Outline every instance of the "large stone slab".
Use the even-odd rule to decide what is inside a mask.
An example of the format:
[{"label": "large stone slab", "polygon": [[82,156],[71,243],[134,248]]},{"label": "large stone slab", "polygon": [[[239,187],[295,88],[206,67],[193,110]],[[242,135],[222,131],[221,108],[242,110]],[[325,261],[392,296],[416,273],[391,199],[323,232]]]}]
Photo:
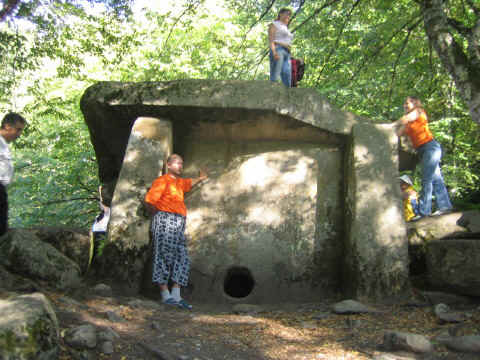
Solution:
[{"label": "large stone slab", "polygon": [[347,233],[345,240],[345,261],[344,284],[348,295],[355,297],[383,298],[384,296],[403,295],[408,284],[408,246],[398,187],[398,160],[397,137],[389,125],[358,124],[353,129],[352,142],[348,154],[347,177],[346,212]]},{"label": "large stone slab", "polygon": [[100,276],[109,277],[117,281],[125,288],[137,293],[140,289],[143,274],[148,257],[150,253],[149,216],[143,204],[145,194],[155,178],[161,175],[164,162],[172,150],[172,126],[169,120],[146,117],[140,117],[136,121],[132,129],[120,174],[116,186],[111,206],[111,215],[108,227],[108,241],[99,260],[101,264]]},{"label": "large stone slab", "polygon": [[456,212],[440,216],[431,217],[427,217],[415,222],[411,222],[407,224],[408,232],[408,237],[410,245],[423,245],[431,240],[436,240],[444,238],[465,237],[480,237],[480,211],[473,211]]},{"label": "large stone slab", "polygon": [[[187,153],[187,171],[189,163],[197,164],[208,163],[212,174],[208,182],[192,193],[188,199],[187,234],[189,238],[192,261],[192,281],[195,299],[220,301],[227,299],[233,301],[264,302],[311,300],[331,296],[339,286],[340,281],[338,264],[341,256],[341,216],[343,201],[340,196],[342,185],[340,180],[342,152],[338,149],[302,144],[252,143],[227,147],[216,144],[192,146],[196,151]],[[226,166],[222,160],[228,150],[232,158]],[[203,157],[203,153],[211,153],[210,159]]]},{"label": "large stone slab", "polygon": [[429,282],[433,287],[441,290],[450,291],[463,295],[480,296],[480,258],[480,239],[445,239],[443,240],[433,240],[428,243],[426,253],[427,275]]},{"label": "large stone slab", "polygon": [[324,129],[331,133],[345,135],[349,134],[353,125],[362,118],[350,113],[342,111],[330,104],[313,89],[297,88],[288,89],[268,81],[202,80],[177,80],[168,82],[100,82],[88,88],[81,99],[80,106],[89,130],[99,166],[99,177],[106,190],[114,187],[120,171],[131,129],[136,118],[143,116],[150,116],[170,119],[179,131],[195,127],[198,122],[206,122],[239,123],[253,121],[260,121],[265,117],[287,117],[305,124]]}]

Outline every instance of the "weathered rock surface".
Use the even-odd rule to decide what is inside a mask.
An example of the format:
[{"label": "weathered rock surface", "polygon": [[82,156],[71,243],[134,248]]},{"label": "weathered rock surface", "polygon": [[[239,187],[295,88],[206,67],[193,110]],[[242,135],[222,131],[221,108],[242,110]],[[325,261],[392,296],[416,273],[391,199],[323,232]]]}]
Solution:
[{"label": "weathered rock surface", "polygon": [[453,337],[449,337],[442,339],[438,339],[439,342],[447,346],[447,348],[458,352],[473,353],[480,354],[480,335],[468,335],[466,336]]},{"label": "weathered rock surface", "polygon": [[396,331],[387,331],[384,335],[384,340],[383,345],[387,350],[392,351],[396,351],[401,350],[408,351],[416,353],[428,353],[433,351],[433,345],[425,336],[416,334]]},{"label": "weathered rock surface", "polygon": [[33,232],[40,240],[53,246],[64,255],[79,265],[83,274],[87,269],[89,264],[90,252],[90,236],[88,230],[84,229],[76,229],[64,227],[38,227],[27,229]]},{"label": "weathered rock surface", "polygon": [[336,303],[332,308],[335,314],[352,314],[369,313],[373,313],[378,312],[378,311],[357,301],[349,299]]},{"label": "weathered rock surface", "polygon": [[13,230],[9,232],[0,245],[0,263],[10,270],[23,276],[38,280],[43,280],[48,282],[53,287],[64,289],[77,286],[81,282],[80,269],[77,264],[62,254],[51,245],[41,241],[39,238],[29,231],[23,230]]},{"label": "weathered rock surface", "polygon": [[114,278],[135,293],[139,292],[146,264],[151,253],[149,228],[150,220],[143,204],[145,193],[155,179],[162,174],[162,168],[167,157],[172,151],[172,125],[170,121],[146,117],[141,117],[136,120],[131,132],[121,170],[116,185],[116,190],[113,195],[110,221],[108,227],[108,241],[103,251],[103,255],[99,260],[101,264],[101,276]]},{"label": "weathered rock surface", "polygon": [[[390,181],[398,172],[398,158],[393,154],[398,153],[397,138],[390,126],[382,125],[359,124],[353,128],[352,142],[349,148],[347,170],[346,218],[348,223],[344,260],[345,264],[343,281],[347,296],[358,298],[365,296],[378,299],[387,296],[404,294],[408,286],[408,247],[400,200],[397,194],[397,181]],[[375,141],[375,146],[370,146]]]},{"label": "weathered rock surface", "polygon": [[96,330],[95,326],[89,324],[85,324],[68,330],[65,334],[64,338],[67,344],[79,350],[89,348],[89,349],[97,347],[97,337]]},{"label": "weathered rock surface", "polygon": [[426,252],[426,258],[427,274],[429,282],[435,288],[448,291],[449,290],[463,295],[480,296],[480,240],[472,239],[446,239],[442,240],[433,240],[428,242]]},{"label": "weathered rock surface", "polygon": [[37,360],[55,359],[59,351],[59,326],[56,315],[48,299],[42,293],[33,293],[35,294],[24,295],[5,300],[0,300],[0,359]]},{"label": "weathered rock surface", "polygon": [[[98,159],[100,179],[105,188],[117,188],[113,196],[110,240],[105,249],[109,263],[103,267],[103,273],[110,272],[135,291],[143,274],[144,288],[152,285],[148,275],[148,219],[142,215],[141,203],[145,188],[152,179],[147,178],[158,168],[160,155],[153,160],[147,148],[132,146],[136,123],[145,116],[171,122],[172,149],[185,157],[185,177],[195,177],[197,166],[209,169],[210,179],[189,195],[187,230],[192,261],[191,286],[197,299],[213,299],[226,302],[232,297],[254,302],[291,300],[299,297],[312,299],[332,294],[343,284],[349,296],[381,298],[403,293],[408,284],[408,254],[398,186],[398,140],[391,125],[372,125],[370,121],[336,109],[311,89],[289,89],[266,82],[187,80],[155,83],[131,83],[101,82],[87,89],[81,100],[81,106]],[[248,273],[252,286],[244,292],[228,291],[236,286],[229,284],[231,278],[238,278],[244,274],[231,274],[235,271]],[[126,168],[129,175],[120,180]],[[168,128],[156,133],[168,134]],[[150,166],[151,173],[142,173]]]},{"label": "weathered rock surface", "polygon": [[[82,97],[80,105],[90,132],[91,138],[99,164],[99,174],[101,182],[106,185],[114,184],[120,171],[131,129],[136,118],[142,116],[153,116],[159,118],[169,118],[187,127],[194,126],[199,121],[211,121],[220,118],[227,118],[229,122],[245,120],[252,117],[246,115],[248,111],[258,119],[265,113],[278,113],[339,134],[348,134],[353,126],[360,118],[351,113],[342,112],[329,104],[313,90],[304,88],[289,89],[273,85],[266,81],[245,81],[180,80],[167,82],[124,83],[120,82],[100,82],[88,88]],[[249,134],[235,134],[236,137]]]},{"label": "weathered rock surface", "polygon": [[466,237],[480,237],[480,211],[467,211],[465,212],[456,212],[440,216],[426,217],[416,222],[409,222],[407,225],[407,232],[410,245],[421,245],[426,243],[431,240],[436,240],[445,238]]}]

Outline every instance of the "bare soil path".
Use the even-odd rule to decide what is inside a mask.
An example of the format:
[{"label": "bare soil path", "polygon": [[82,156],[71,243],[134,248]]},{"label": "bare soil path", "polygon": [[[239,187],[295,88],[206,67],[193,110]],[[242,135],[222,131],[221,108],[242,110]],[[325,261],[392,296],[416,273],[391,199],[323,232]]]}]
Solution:
[{"label": "bare soil path", "polygon": [[[113,354],[104,354],[98,349],[78,352],[63,344],[60,359],[92,359],[137,360],[143,359],[186,360],[254,359],[277,360],[288,360],[347,359],[364,360],[387,355],[382,348],[384,330],[393,330],[421,334],[432,340],[438,335],[447,331],[458,336],[464,334],[480,334],[480,308],[478,304],[462,309],[472,315],[466,322],[459,324],[440,324],[433,313],[431,306],[414,306],[406,304],[374,305],[381,312],[358,315],[337,315],[331,312],[331,302],[323,302],[303,304],[286,304],[262,305],[263,312],[238,314],[234,313],[231,305],[195,304],[192,311],[174,308],[144,299],[118,296],[104,297],[86,294],[72,298],[73,303],[64,299],[71,299],[62,294],[52,292],[47,295],[56,306],[59,320],[62,331],[81,324],[90,323],[100,329],[110,327],[120,336],[114,340]],[[435,345],[435,352],[426,356],[397,354],[387,359],[410,359],[453,360],[459,359],[472,360],[480,358],[480,354],[466,354],[452,353],[440,345]],[[119,315],[120,320],[113,320],[107,314]]]}]

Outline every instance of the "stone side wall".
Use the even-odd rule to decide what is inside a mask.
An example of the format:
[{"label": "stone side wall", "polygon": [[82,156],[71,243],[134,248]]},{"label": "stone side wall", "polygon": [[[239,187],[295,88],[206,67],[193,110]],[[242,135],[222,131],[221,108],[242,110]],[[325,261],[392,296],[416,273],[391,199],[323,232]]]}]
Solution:
[{"label": "stone side wall", "polygon": [[146,261],[150,254],[149,217],[143,205],[143,200],[146,192],[155,178],[161,175],[165,160],[172,150],[172,126],[170,120],[145,117],[140,117],[135,122],[129,139],[125,156],[117,183],[112,202],[111,216],[108,229],[108,240],[101,258],[102,276],[111,277],[118,281],[122,286],[135,292],[140,290]]},{"label": "stone side wall", "polygon": [[346,166],[346,184],[347,188],[346,207],[346,217],[347,231],[345,239],[345,263],[343,279],[346,294],[358,298],[364,297],[381,299],[390,296],[405,294],[408,283],[408,245],[405,224],[402,217],[402,207],[398,183],[398,160],[397,137],[389,125],[362,124],[354,126]]}]

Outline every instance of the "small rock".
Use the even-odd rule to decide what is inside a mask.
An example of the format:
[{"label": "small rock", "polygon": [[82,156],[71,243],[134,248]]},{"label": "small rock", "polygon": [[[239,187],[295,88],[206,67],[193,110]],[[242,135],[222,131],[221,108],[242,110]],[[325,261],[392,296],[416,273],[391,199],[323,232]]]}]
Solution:
[{"label": "small rock", "polygon": [[82,325],[68,330],[65,334],[65,342],[69,345],[77,349],[82,350],[88,348],[92,349],[96,347],[97,343],[96,329],[93,325],[88,324]]},{"label": "small rock", "polygon": [[263,312],[264,310],[261,306],[257,305],[249,304],[235,304],[232,309],[234,313],[240,314],[244,313],[251,314],[255,314]]},{"label": "small rock", "polygon": [[441,322],[448,323],[457,323],[462,322],[466,320],[466,316],[462,313],[450,312],[450,308],[446,305],[442,303],[435,305],[434,310],[434,312],[437,317]]},{"label": "small rock", "polygon": [[119,337],[121,336],[112,329],[108,327],[106,329],[97,333],[97,337],[99,341],[112,341],[117,338],[121,338]]},{"label": "small rock", "polygon": [[105,284],[98,284],[92,288],[93,292],[97,295],[104,296],[112,296],[113,292],[111,287]]},{"label": "small rock", "polygon": [[100,347],[100,351],[105,354],[112,354],[114,351],[113,343],[110,341],[106,341],[102,343]]},{"label": "small rock", "polygon": [[115,322],[123,322],[126,320],[121,316],[112,311],[107,311],[106,314],[107,317],[110,321]]},{"label": "small rock", "polygon": [[409,351],[417,353],[427,353],[433,351],[433,346],[429,340],[425,337],[421,335],[416,334],[393,331],[388,331],[384,333],[384,340],[383,345],[387,350],[391,351],[395,351],[402,350]]},{"label": "small rock", "polygon": [[339,314],[351,314],[368,313],[377,312],[377,311],[366,306],[354,300],[348,299],[350,300],[345,300],[337,303],[333,305],[333,309],[334,313]]},{"label": "small rock", "polygon": [[480,353],[480,335],[466,335],[468,336],[452,337],[445,339],[440,339],[439,342],[443,344],[451,350],[460,352],[469,353]]}]

